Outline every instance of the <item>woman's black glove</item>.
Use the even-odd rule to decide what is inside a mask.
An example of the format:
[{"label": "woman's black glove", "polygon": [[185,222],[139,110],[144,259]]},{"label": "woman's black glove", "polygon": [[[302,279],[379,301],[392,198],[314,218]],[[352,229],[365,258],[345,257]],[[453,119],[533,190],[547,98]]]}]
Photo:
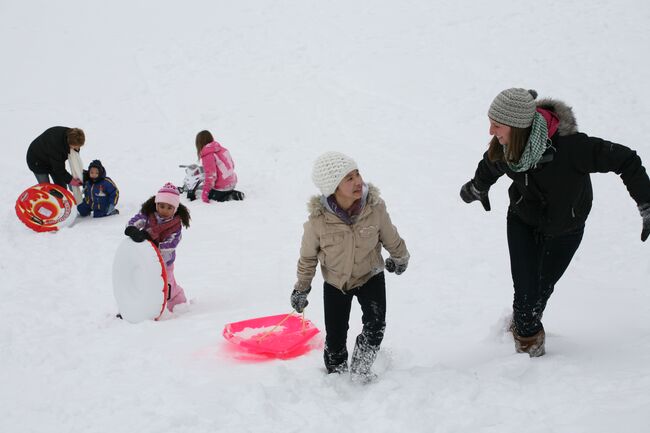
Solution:
[{"label": "woman's black glove", "polygon": [[460,191],[460,195],[463,201],[467,203],[470,203],[474,201],[479,200],[483,206],[486,211],[490,211],[491,208],[488,195],[488,191],[482,191],[478,190],[474,184],[473,180],[471,180],[463,185]]},{"label": "woman's black glove", "polygon": [[650,203],[646,203],[638,206],[639,211],[643,221],[643,226],[641,236],[641,240],[645,242],[650,234]]},{"label": "woman's black glove", "polygon": [[124,232],[124,234],[128,236],[135,242],[140,243],[147,239],[151,239],[147,231],[143,229],[142,230],[138,229],[134,226],[127,226]]}]

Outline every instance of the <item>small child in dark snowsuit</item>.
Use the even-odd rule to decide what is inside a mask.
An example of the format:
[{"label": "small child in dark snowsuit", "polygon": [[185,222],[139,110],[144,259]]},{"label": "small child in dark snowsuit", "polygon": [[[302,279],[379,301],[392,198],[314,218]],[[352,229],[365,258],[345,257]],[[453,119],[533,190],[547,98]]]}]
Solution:
[{"label": "small child in dark snowsuit", "polygon": [[76,207],[81,216],[87,216],[92,212],[94,218],[109,216],[117,214],[120,212],[115,208],[119,199],[119,190],[111,178],[106,176],[106,171],[100,160],[93,160],[89,165],[87,173],[87,179],[84,175],[84,200]]}]

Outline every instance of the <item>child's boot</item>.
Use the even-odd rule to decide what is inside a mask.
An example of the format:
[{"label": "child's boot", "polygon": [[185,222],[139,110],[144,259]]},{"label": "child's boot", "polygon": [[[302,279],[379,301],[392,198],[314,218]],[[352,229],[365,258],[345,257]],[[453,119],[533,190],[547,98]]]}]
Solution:
[{"label": "child's boot", "polygon": [[343,349],[336,351],[331,351],[326,343],[324,353],[324,360],[325,364],[328,374],[335,373],[340,374],[348,371],[348,361],[347,363],[348,353],[345,347]]},{"label": "child's boot", "polygon": [[372,373],[371,368],[375,361],[379,350],[379,346],[373,346],[357,342],[357,343],[353,352],[350,367],[351,381],[364,384],[372,381],[377,378],[376,374]]}]

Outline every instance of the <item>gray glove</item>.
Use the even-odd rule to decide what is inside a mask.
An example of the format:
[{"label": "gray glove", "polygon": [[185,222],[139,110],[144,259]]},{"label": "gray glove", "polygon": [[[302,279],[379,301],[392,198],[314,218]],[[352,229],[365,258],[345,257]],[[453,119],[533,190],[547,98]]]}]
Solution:
[{"label": "gray glove", "polygon": [[481,191],[477,189],[472,179],[470,181],[465,184],[461,187],[460,194],[462,200],[466,203],[470,203],[474,201],[479,200],[483,206],[486,211],[490,211],[491,208],[488,195],[488,191]]},{"label": "gray glove", "polygon": [[312,287],[309,287],[305,290],[301,291],[294,289],[291,294],[290,300],[292,308],[298,313],[302,313],[309,303],[307,297]]},{"label": "gray glove", "polygon": [[641,216],[643,220],[643,224],[641,236],[641,239],[644,243],[650,234],[650,203],[645,203],[638,206],[639,211]]},{"label": "gray glove", "polygon": [[403,260],[395,259],[392,257],[388,257],[385,261],[385,267],[388,272],[393,273],[393,272],[397,275],[401,275],[407,268],[408,264],[408,260]]}]

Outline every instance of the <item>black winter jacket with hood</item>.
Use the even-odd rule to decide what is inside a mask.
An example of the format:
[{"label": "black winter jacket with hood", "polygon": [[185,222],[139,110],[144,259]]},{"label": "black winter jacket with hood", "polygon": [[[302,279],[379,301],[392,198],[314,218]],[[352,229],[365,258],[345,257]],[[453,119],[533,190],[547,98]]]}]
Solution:
[{"label": "black winter jacket with hood", "polygon": [[26,158],[29,169],[33,172],[39,174],[49,174],[52,176],[54,183],[65,186],[72,180],[72,175],[66,170],[65,165],[70,149],[67,138],[67,133],[71,128],[59,126],[55,126],[48,129],[36,138],[30,145],[27,152]]},{"label": "black winter jacket with hood", "polygon": [[650,202],[650,180],[636,152],[624,146],[578,132],[577,125],[572,109],[562,102],[551,99],[538,100],[537,106],[552,112],[559,118],[559,127],[551,139],[552,144],[544,154],[540,162],[528,171],[520,172],[512,171],[504,161],[491,162],[485,152],[483,159],[478,165],[473,181],[479,190],[486,191],[505,173],[513,182],[509,189],[510,209],[524,221],[544,234],[552,236],[569,232],[584,224],[591,209],[593,196],[590,173],[614,172],[621,177],[631,197],[636,201],[637,205]]}]

